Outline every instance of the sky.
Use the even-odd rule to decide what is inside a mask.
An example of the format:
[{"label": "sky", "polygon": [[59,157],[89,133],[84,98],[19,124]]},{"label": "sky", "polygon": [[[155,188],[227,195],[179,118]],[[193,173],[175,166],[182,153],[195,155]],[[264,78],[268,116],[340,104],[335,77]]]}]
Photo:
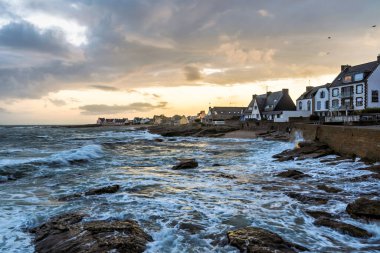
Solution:
[{"label": "sky", "polygon": [[172,115],[176,114],[195,115],[201,110],[208,110],[208,106],[247,106],[253,94],[259,94],[288,88],[294,101],[308,85],[315,86],[331,82],[339,74],[341,64],[355,65],[375,60],[380,51],[380,0],[179,0],[0,0],[0,124],[75,124],[94,123],[98,117],[151,117],[156,114]]}]

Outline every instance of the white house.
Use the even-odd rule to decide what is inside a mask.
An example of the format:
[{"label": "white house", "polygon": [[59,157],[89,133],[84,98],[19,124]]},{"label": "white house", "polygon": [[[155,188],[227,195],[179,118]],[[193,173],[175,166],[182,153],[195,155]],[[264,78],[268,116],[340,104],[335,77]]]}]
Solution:
[{"label": "white house", "polygon": [[344,65],[341,66],[341,72],[332,83],[329,89],[330,104],[331,112],[335,115],[349,115],[353,113],[353,111],[359,111],[368,108],[373,108],[380,107],[379,97],[380,85],[380,56],[378,56],[376,61],[366,63],[354,66]]},{"label": "white house", "polygon": [[313,105],[314,103],[313,112],[314,114],[320,116],[327,116],[329,111],[329,86],[332,84],[328,83],[327,84],[317,87],[316,86],[317,90],[314,96]]}]

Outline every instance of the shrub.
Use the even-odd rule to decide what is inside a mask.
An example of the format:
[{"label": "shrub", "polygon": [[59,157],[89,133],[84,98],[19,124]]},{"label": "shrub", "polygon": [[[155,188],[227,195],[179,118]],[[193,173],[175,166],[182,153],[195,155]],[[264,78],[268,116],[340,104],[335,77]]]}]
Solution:
[{"label": "shrub", "polygon": [[367,108],[361,111],[363,113],[380,113],[380,108]]}]

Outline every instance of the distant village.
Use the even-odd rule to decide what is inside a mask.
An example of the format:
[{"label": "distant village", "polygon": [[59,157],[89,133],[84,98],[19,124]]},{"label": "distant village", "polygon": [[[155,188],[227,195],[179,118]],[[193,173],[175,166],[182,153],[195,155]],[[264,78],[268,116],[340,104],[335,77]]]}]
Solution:
[{"label": "distant village", "polygon": [[209,107],[208,112],[202,111],[193,116],[177,115],[170,117],[163,115],[156,115],[152,118],[142,118],[136,117],[130,120],[126,118],[120,119],[115,119],[99,118],[96,124],[103,125],[138,125],[143,124],[166,125],[185,125],[193,123],[199,123],[209,125],[242,124],[248,124],[252,122],[268,121],[275,122],[295,122],[310,121],[321,124],[353,124],[363,122],[380,122],[380,102],[379,98],[380,84],[380,54],[375,61],[369,62],[354,66],[346,65],[341,65],[341,71],[333,81],[316,87],[311,86],[307,86],[305,92],[297,99],[295,104],[289,94],[289,89],[284,89],[272,92],[270,91],[260,95],[254,94],[250,103],[245,107],[230,107],[226,106],[214,107]]}]

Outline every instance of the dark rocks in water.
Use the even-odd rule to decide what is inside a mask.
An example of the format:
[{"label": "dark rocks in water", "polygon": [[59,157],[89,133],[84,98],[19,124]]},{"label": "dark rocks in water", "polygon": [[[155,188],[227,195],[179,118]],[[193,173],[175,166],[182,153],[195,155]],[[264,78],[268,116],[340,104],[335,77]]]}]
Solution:
[{"label": "dark rocks in water", "polygon": [[154,141],[157,142],[164,142],[164,140],[160,138],[155,138]]},{"label": "dark rocks in water", "polygon": [[169,138],[168,141],[173,142],[178,140],[175,138]]},{"label": "dark rocks in water", "polygon": [[216,163],[215,163],[211,165],[213,166],[211,167],[219,167],[223,165]]},{"label": "dark rocks in water", "polygon": [[361,168],[358,170],[367,170],[375,173],[380,174],[380,165],[375,165],[373,166]]},{"label": "dark rocks in water", "polygon": [[110,185],[112,186],[108,186],[100,188],[92,189],[84,193],[75,193],[70,195],[64,196],[59,198],[58,201],[68,201],[80,198],[80,197],[87,196],[96,195],[107,194],[116,193],[120,188],[120,186],[118,185]]},{"label": "dark rocks in water", "polygon": [[318,158],[329,155],[334,154],[334,151],[327,146],[326,144],[318,142],[299,142],[298,147],[292,150],[286,150],[280,153],[273,156],[273,158],[276,158],[278,162],[279,161],[299,160]]},{"label": "dark rocks in water", "polygon": [[31,233],[35,234],[34,245],[35,243],[35,251],[39,253],[64,253],[107,252],[123,252],[127,253],[144,252],[146,248],[146,244],[153,240],[151,236],[144,232],[138,224],[134,220],[112,221],[106,221],[102,220],[98,221],[82,222],[85,215],[76,213],[71,213],[52,218],[40,226],[30,230]]},{"label": "dark rocks in water", "polygon": [[254,227],[247,227],[227,232],[228,241],[230,245],[237,247],[241,252],[280,253],[293,253],[301,251],[307,251],[307,249],[301,246],[287,241],[282,238],[278,235],[272,232],[265,229]]},{"label": "dark rocks in water", "polygon": [[234,131],[239,129],[238,127],[226,126],[208,126],[194,125],[188,124],[190,125],[175,126],[171,126],[163,125],[153,126],[149,128],[149,131],[154,134],[159,134],[163,136],[169,137],[178,136],[186,136],[209,137],[219,137],[229,132]]},{"label": "dark rocks in water", "polygon": [[342,191],[343,190],[338,188],[332,187],[331,187],[324,185],[317,185],[317,188],[320,190],[322,190],[329,193],[338,193]]},{"label": "dark rocks in water", "polygon": [[365,198],[360,198],[347,205],[346,210],[346,211],[351,217],[356,218],[378,219],[380,219],[380,200],[372,200]]},{"label": "dark rocks in water", "polygon": [[105,194],[116,193],[120,188],[120,186],[118,185],[110,185],[112,186],[108,186],[100,188],[90,190],[86,192],[85,193],[86,196],[91,195],[98,195]]},{"label": "dark rocks in water", "polygon": [[347,234],[354,237],[363,238],[368,238],[372,236],[369,232],[363,229],[357,227],[350,224],[345,223],[333,220],[324,217],[315,221],[314,224],[318,226],[325,226],[340,232],[344,234]]},{"label": "dark rocks in water", "polygon": [[305,177],[310,177],[310,176],[301,172],[297,170],[289,170],[281,172],[275,176],[287,178],[298,179]]},{"label": "dark rocks in water", "polygon": [[237,179],[237,177],[233,175],[224,173],[221,173],[217,175],[219,177],[229,179]]},{"label": "dark rocks in water", "polygon": [[198,162],[194,159],[181,159],[179,163],[171,168],[174,170],[189,169],[198,167]]},{"label": "dark rocks in water", "polygon": [[372,180],[379,180],[380,178],[380,174],[375,173],[373,174],[364,175],[360,176],[347,179],[347,181],[354,182],[358,182]]},{"label": "dark rocks in water", "polygon": [[204,227],[201,225],[188,222],[180,222],[178,227],[180,228],[178,229],[184,230],[190,233],[191,234],[197,234],[203,230],[204,230]]},{"label": "dark rocks in water", "polygon": [[323,218],[332,218],[333,216],[329,213],[322,211],[317,211],[309,210],[304,211],[309,215],[316,219]]},{"label": "dark rocks in water", "polygon": [[298,193],[292,192],[288,192],[290,193],[286,193],[286,195],[301,202],[302,203],[313,204],[320,205],[325,204],[329,201],[328,200],[323,198],[306,195]]}]

